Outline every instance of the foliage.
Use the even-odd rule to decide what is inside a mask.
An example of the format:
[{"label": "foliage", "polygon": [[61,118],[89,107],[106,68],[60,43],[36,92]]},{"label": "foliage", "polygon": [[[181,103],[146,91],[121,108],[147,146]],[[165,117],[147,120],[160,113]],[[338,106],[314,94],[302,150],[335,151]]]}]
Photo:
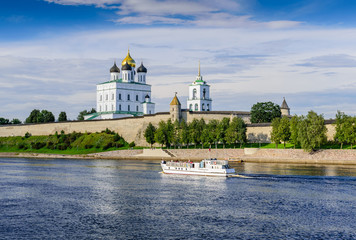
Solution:
[{"label": "foliage", "polygon": [[153,123],[149,123],[145,131],[144,136],[148,144],[149,143],[151,146],[152,149],[152,146],[155,142],[155,136],[156,128],[151,124]]},{"label": "foliage", "polygon": [[271,136],[271,140],[276,144],[276,148],[278,148],[278,144],[281,142],[281,138],[279,130],[279,128],[281,120],[280,118],[274,118],[272,121],[271,125],[272,127]]},{"label": "foliage", "polygon": [[225,117],[219,122],[218,127],[217,140],[222,143],[223,143],[223,148],[225,148],[226,138],[226,133],[230,123],[230,119]]},{"label": "foliage", "polygon": [[77,117],[77,120],[84,120],[84,115],[90,114],[92,113],[96,113],[96,111],[93,107],[92,109],[88,111],[89,110],[84,110],[79,113]]},{"label": "foliage", "polygon": [[225,139],[227,143],[232,144],[235,146],[236,143],[240,143],[240,149],[242,145],[242,144],[246,143],[246,132],[247,128],[245,123],[242,119],[238,117],[234,117],[230,123],[229,127],[227,128],[226,133]]},{"label": "foliage", "polygon": [[300,117],[299,117],[295,115],[290,120],[290,141],[294,146],[294,150],[296,147],[296,145],[300,145],[300,142],[298,140],[298,125],[300,121]]},{"label": "foliage", "polygon": [[281,117],[281,113],[280,106],[271,102],[259,102],[255,104],[254,104],[251,109],[251,122],[254,123],[260,123],[271,122],[274,118]]},{"label": "foliage", "polygon": [[58,119],[59,122],[67,121],[67,117],[66,112],[62,111],[63,112],[60,112]]},{"label": "foliage", "polygon": [[334,136],[334,140],[340,144],[340,148],[342,149],[344,144],[351,144],[351,149],[356,140],[356,118],[347,115],[342,112],[338,111],[336,115],[335,128],[336,132]]},{"label": "foliage", "polygon": [[291,133],[290,126],[290,121],[288,117],[285,116],[281,118],[276,118],[272,120],[272,125],[271,140],[276,143],[276,148],[278,148],[278,144],[281,142],[283,142],[285,149],[286,142],[290,140]]},{"label": "foliage", "polygon": [[322,144],[326,143],[326,132],[327,130],[324,124],[324,117],[321,115],[317,115],[314,111],[310,111],[306,117],[302,116],[298,125],[298,140],[300,143],[302,148],[307,151],[312,151],[316,150],[317,147],[320,148]]},{"label": "foliage", "polygon": [[10,124],[10,123],[9,119],[6,119],[1,117],[0,120],[0,125],[5,125]]},{"label": "foliage", "polygon": [[22,123],[19,119],[15,118],[13,120],[12,118],[11,124],[22,124]]},{"label": "foliage", "polygon": [[55,118],[52,112],[45,110],[39,111],[41,110],[35,109],[33,109],[28,118],[27,117],[25,123],[43,123],[54,122],[55,120]]},{"label": "foliage", "polygon": [[[129,147],[129,144],[118,134],[109,130],[110,134],[105,132],[99,133],[80,133],[74,132],[67,134],[63,131],[51,136],[33,136],[29,133],[25,133],[25,137],[0,137],[0,146],[1,144],[0,150],[23,151],[31,151],[52,153],[53,152],[60,153],[64,151],[69,153],[78,154],[78,153],[95,152],[103,150],[123,148],[124,147]],[[131,147],[133,147],[135,143],[131,143]]]},{"label": "foliage", "polygon": [[173,130],[173,125],[171,121],[169,120],[166,122],[164,122],[163,120],[159,122],[159,125],[156,131],[155,136],[155,141],[162,145],[161,146],[165,145],[166,147],[170,146],[172,142]]}]

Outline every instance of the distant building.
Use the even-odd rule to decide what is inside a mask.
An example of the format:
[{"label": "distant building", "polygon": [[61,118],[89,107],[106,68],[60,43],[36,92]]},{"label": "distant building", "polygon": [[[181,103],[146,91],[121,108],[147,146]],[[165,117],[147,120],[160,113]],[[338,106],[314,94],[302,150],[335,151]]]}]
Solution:
[{"label": "distant building", "polygon": [[155,104],[151,102],[151,85],[146,84],[146,80],[147,68],[143,66],[143,62],[137,69],[137,74],[135,69],[136,65],[134,59],[130,56],[130,52],[128,51],[127,55],[122,62],[121,73],[115,62],[110,71],[110,81],[97,84],[97,100],[96,109],[97,113],[91,114],[85,116],[85,120],[100,119],[110,119],[126,117],[139,116],[146,114],[155,114]]},{"label": "distant building", "polygon": [[193,83],[189,85],[189,94],[187,102],[187,109],[189,109],[189,111],[212,111],[212,100],[210,97],[210,85],[207,84],[206,81],[203,81],[203,77],[201,76],[200,69],[200,63],[199,61],[199,66],[198,75],[196,79]]},{"label": "distant building", "polygon": [[290,116],[290,109],[284,97],[281,107],[280,105],[281,113],[281,115],[284,116]]}]

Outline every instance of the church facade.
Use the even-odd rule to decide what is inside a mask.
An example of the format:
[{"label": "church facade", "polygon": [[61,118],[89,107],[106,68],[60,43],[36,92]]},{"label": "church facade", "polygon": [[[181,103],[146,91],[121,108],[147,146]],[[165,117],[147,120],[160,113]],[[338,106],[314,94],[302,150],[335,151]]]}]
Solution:
[{"label": "church facade", "polygon": [[115,63],[110,70],[110,79],[109,81],[97,84],[96,97],[96,113],[84,116],[86,120],[101,119],[111,119],[136,116],[141,116],[147,114],[155,114],[155,103],[151,102],[151,85],[146,83],[147,68],[143,66],[143,62],[136,70],[136,63],[128,51],[127,55],[122,62],[121,69]]}]

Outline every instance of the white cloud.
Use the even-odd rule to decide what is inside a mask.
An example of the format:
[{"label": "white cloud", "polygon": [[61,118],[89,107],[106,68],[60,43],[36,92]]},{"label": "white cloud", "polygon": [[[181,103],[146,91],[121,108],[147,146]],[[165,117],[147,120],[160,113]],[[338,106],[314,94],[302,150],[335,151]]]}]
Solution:
[{"label": "white cloud", "polygon": [[116,9],[117,18],[112,21],[122,24],[136,24],[140,25],[167,24],[190,26],[228,27],[247,27],[268,28],[275,29],[297,27],[301,22],[284,20],[266,22],[253,20],[252,17],[244,13],[244,5],[248,5],[246,1],[219,0],[199,0],[195,1],[183,0],[98,0],[44,0],[48,2],[65,5],[92,5],[103,8],[111,8]]},{"label": "white cloud", "polygon": [[[9,118],[17,117],[24,119],[33,108],[64,111],[73,119],[81,110],[95,107],[95,84],[109,79],[109,70],[115,60],[120,64],[127,52],[127,46],[130,46],[131,55],[138,62],[143,61],[148,70],[148,83],[152,84],[153,98],[159,111],[168,111],[168,104],[166,100],[171,98],[176,90],[183,99],[188,93],[188,83],[195,79],[199,59],[201,63],[203,77],[212,87],[212,96],[216,110],[249,110],[253,101],[272,100],[279,104],[285,95],[293,113],[304,113],[311,108],[316,108],[319,104],[326,107],[321,110],[328,114],[343,106],[348,109],[340,109],[346,112],[351,111],[350,105],[343,105],[346,99],[336,98],[329,102],[326,96],[321,102],[310,105],[306,103],[296,105],[303,98],[308,98],[310,103],[321,97],[312,92],[323,92],[334,89],[330,94],[356,88],[353,84],[356,70],[353,66],[356,53],[356,29],[297,29],[299,30],[224,28],[192,27],[181,28],[142,28],[72,33],[51,38],[11,43],[0,43],[0,100],[2,104],[0,108],[0,115]],[[356,98],[350,95],[346,101],[356,102]],[[302,63],[313,63],[316,69],[306,65]],[[348,64],[347,68],[337,67]]]}]

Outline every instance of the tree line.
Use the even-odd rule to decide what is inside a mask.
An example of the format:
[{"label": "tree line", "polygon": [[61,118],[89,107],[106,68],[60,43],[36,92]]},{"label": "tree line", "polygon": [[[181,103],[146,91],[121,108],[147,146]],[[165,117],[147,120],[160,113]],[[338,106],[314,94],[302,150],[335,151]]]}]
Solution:
[{"label": "tree line", "polygon": [[204,119],[192,119],[194,120],[187,124],[184,120],[180,122],[176,121],[173,124],[171,120],[164,121],[160,121],[157,128],[150,123],[148,125],[144,134],[146,140],[151,146],[157,142],[163,147],[164,144],[167,147],[185,147],[201,145],[202,148],[207,147],[211,148],[213,144],[217,148],[217,144],[223,144],[223,148],[227,144],[234,144],[232,145],[240,144],[240,147],[246,143],[246,124],[240,117],[235,117],[230,120],[230,118],[223,118],[221,121],[214,119],[206,123]]},{"label": "tree line", "polygon": [[323,115],[319,115],[313,111],[309,111],[307,116],[296,116],[296,115],[291,118],[285,116],[281,118],[274,118],[271,124],[272,128],[271,135],[271,140],[275,143],[277,148],[279,143],[283,143],[284,145],[288,142],[294,145],[294,149],[297,146],[307,151],[314,151],[321,146],[326,143],[327,139],[326,134],[327,130],[325,125],[325,121]]}]

